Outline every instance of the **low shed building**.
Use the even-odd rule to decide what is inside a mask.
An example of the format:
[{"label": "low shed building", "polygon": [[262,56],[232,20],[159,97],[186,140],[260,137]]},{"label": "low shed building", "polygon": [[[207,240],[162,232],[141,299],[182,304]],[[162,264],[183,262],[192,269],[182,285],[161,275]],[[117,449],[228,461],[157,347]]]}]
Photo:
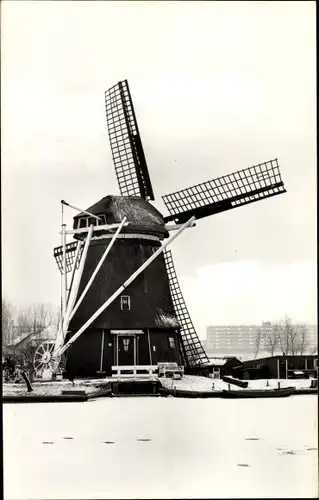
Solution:
[{"label": "low shed building", "polygon": [[233,376],[243,379],[253,379],[276,378],[280,379],[295,378],[301,375],[304,377],[317,377],[318,371],[317,356],[313,355],[279,355],[265,358],[251,360],[242,362],[241,364],[233,367]]}]

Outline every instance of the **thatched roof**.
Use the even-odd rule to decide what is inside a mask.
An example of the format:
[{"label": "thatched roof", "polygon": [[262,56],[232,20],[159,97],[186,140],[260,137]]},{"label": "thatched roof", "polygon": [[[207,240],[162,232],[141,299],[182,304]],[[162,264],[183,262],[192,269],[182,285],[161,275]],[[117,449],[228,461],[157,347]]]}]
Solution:
[{"label": "thatched roof", "polygon": [[[107,224],[119,223],[125,215],[130,225],[123,229],[123,232],[132,233],[153,234],[162,237],[168,237],[168,233],[166,229],[162,214],[148,202],[142,198],[138,197],[128,197],[108,195],[97,202],[86,210],[94,215],[105,214]],[[84,212],[74,217],[74,229],[77,225],[77,219],[80,217],[88,217]]]}]

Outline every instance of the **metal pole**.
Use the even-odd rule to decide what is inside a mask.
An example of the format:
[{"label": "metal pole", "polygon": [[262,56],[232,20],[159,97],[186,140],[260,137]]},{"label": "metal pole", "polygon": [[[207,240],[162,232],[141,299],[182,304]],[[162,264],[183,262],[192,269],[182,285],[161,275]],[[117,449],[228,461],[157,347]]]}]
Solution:
[{"label": "metal pole", "polygon": [[72,319],[75,313],[79,307],[88,291],[98,272],[110,251],[116,239],[127,219],[125,216],[113,236],[110,242],[102,256],[91,277],[83,291],[81,295],[69,316],[69,321]]},{"label": "metal pole", "polygon": [[95,215],[89,212],[76,207],[68,203],[64,200],[61,200],[62,205],[64,205],[69,206],[69,207],[74,209],[81,213],[84,213],[91,216],[92,217],[96,218],[94,219],[102,220],[101,217]]},{"label": "metal pole", "polygon": [[67,285],[67,281],[66,260],[66,224],[62,224],[62,235],[63,255],[63,276],[62,297],[62,302],[63,318],[65,317],[66,311],[66,303]]},{"label": "metal pole", "polygon": [[191,217],[178,231],[167,239],[165,243],[160,247],[158,249],[145,263],[141,265],[121,287],[105,302],[77,332],[63,347],[59,353],[61,356],[69,347],[94,321],[133,281],[141,274],[147,266],[156,259],[159,254],[163,252],[166,247],[183,231],[195,221],[195,217]]},{"label": "metal pole", "polygon": [[[172,224],[170,225],[165,225],[165,229],[168,231],[177,230],[181,227],[181,224]],[[195,227],[196,225],[195,221],[190,227]]]}]

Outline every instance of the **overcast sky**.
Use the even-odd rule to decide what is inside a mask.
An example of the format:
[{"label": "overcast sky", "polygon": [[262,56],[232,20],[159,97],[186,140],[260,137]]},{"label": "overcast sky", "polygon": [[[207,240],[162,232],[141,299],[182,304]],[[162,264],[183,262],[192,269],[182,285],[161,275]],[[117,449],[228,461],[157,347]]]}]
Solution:
[{"label": "overcast sky", "polygon": [[[38,302],[60,303],[60,275],[53,257],[53,247],[60,244],[61,198],[84,209],[108,194],[119,194],[109,146],[104,110],[104,91],[122,79],[128,79],[155,194],[157,207],[166,215],[161,195],[278,157],[287,190],[285,194],[198,221],[197,226],[183,233],[171,246],[183,293],[201,339],[208,324],[253,323],[280,318],[287,314],[297,321],[316,322],[317,285],[316,246],[316,87],[315,2],[159,2],[72,2],[3,0],[1,17],[2,47],[1,55],[2,237],[2,293],[17,306]],[[69,210],[66,222],[70,224],[75,213]]]}]

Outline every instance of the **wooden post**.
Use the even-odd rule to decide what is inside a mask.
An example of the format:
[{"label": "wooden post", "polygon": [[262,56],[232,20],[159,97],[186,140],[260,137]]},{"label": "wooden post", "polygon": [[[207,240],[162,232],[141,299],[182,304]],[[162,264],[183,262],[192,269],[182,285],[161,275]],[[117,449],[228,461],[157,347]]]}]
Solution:
[{"label": "wooden post", "polygon": [[133,350],[134,366],[134,379],[136,379],[136,335],[133,335]]},{"label": "wooden post", "polygon": [[119,366],[119,336],[117,333],[116,338],[116,365]]},{"label": "wooden post", "polygon": [[152,365],[152,358],[151,349],[150,340],[149,329],[147,329],[148,339],[149,354],[150,362],[151,367]]},{"label": "wooden post", "polygon": [[277,379],[280,379],[280,362],[278,357],[277,360]]},{"label": "wooden post", "polygon": [[100,366],[100,372],[102,372],[103,366],[104,347],[105,337],[105,330],[102,330],[101,343],[101,349]]},{"label": "wooden post", "polygon": [[30,381],[26,373],[24,372],[26,371],[21,370],[20,372],[27,386],[27,390],[28,392],[29,393],[33,391],[33,389],[31,385]]},{"label": "wooden post", "polygon": [[63,255],[63,276],[62,297],[62,303],[63,319],[65,318],[66,312],[67,287],[67,280],[66,259],[66,224],[62,224],[62,235]]},{"label": "wooden post", "polygon": [[285,361],[286,373],[286,379],[288,379],[288,362],[287,357]]}]

